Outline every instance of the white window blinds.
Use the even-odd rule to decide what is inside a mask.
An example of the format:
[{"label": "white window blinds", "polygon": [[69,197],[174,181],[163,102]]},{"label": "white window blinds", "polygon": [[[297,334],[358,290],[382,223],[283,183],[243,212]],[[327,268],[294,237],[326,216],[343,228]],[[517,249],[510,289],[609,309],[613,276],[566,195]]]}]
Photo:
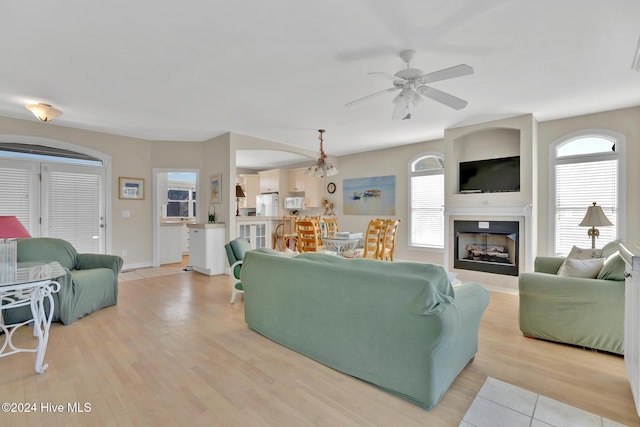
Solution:
[{"label": "white window blinds", "polygon": [[426,172],[412,174],[410,181],[411,194],[410,195],[411,210],[410,219],[411,223],[410,228],[410,245],[417,247],[425,247],[442,248],[444,245],[444,169],[439,169]]},{"label": "white window blinds", "polygon": [[39,219],[36,215],[34,218],[32,206],[34,194],[34,186],[37,190],[37,182],[38,176],[37,165],[25,162],[10,162],[0,161],[0,215],[7,216],[16,216],[32,236],[39,236],[37,224]]},{"label": "white window blinds", "polygon": [[79,253],[100,253],[103,230],[101,226],[101,198],[102,184],[101,168],[95,168],[95,171],[65,166],[63,171],[55,167],[48,166],[43,168],[43,184],[46,190],[46,217],[45,215],[47,236],[64,239],[71,243]]},{"label": "white window blinds", "polygon": [[584,248],[591,248],[591,238],[587,236],[588,227],[582,227],[578,225],[584,217],[588,208],[594,202],[601,206],[606,216],[615,225],[608,227],[599,227],[600,236],[596,240],[596,247],[601,247],[605,244],[616,239],[617,231],[616,223],[617,219],[617,210],[618,160],[612,159],[597,161],[569,162],[556,164],[555,237],[555,247],[556,255],[568,255],[573,245]]}]

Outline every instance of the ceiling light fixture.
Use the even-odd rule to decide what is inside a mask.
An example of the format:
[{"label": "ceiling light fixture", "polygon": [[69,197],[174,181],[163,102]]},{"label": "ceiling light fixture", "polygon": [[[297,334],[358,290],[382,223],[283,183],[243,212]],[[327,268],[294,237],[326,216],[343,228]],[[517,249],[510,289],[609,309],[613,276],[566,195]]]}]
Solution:
[{"label": "ceiling light fixture", "polygon": [[312,176],[320,178],[327,176],[331,176],[335,175],[339,172],[337,168],[330,163],[326,161],[327,157],[323,149],[323,133],[326,131],[323,129],[318,130],[319,134],[320,146],[320,156],[315,164],[310,166],[305,173],[306,176]]},{"label": "ceiling light fixture", "polygon": [[57,117],[63,114],[61,111],[55,108],[48,104],[40,103],[36,104],[29,104],[24,107],[31,111],[40,121],[45,122],[49,122],[53,120]]}]

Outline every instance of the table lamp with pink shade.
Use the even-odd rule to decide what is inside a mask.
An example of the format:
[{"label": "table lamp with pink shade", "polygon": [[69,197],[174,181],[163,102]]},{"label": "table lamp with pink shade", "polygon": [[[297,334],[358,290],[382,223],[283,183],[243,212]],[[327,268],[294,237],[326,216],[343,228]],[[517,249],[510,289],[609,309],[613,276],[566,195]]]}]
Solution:
[{"label": "table lamp with pink shade", "polygon": [[18,219],[14,216],[0,216],[0,285],[12,283],[16,282],[17,264],[17,242],[11,239],[27,237],[31,237],[29,233]]}]

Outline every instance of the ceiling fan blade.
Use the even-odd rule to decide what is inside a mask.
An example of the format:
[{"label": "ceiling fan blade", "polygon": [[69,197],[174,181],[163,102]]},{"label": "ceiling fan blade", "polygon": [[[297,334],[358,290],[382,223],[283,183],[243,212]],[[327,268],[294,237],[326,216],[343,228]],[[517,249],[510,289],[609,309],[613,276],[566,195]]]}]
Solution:
[{"label": "ceiling fan blade", "polygon": [[406,81],[406,79],[393,75],[383,72],[371,72],[367,74],[393,81]]},{"label": "ceiling fan blade", "polygon": [[474,72],[473,68],[465,64],[460,65],[456,66],[425,74],[421,76],[416,79],[416,83],[420,84],[424,84],[459,77],[473,74]]},{"label": "ceiling fan blade", "polygon": [[394,88],[389,88],[372,94],[355,100],[345,104],[345,107],[350,107],[375,97],[382,95],[386,93],[392,92],[397,90],[397,88],[393,87]]},{"label": "ceiling fan blade", "polygon": [[459,110],[467,106],[467,101],[461,99],[447,93],[431,87],[427,86],[421,86],[416,90],[422,95],[432,99],[448,106],[454,109]]}]

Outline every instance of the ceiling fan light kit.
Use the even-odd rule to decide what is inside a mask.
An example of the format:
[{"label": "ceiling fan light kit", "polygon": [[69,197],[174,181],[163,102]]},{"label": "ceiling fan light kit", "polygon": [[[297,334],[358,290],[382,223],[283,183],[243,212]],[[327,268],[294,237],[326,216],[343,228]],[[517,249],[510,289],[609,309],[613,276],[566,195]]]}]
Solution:
[{"label": "ceiling fan light kit", "polygon": [[344,106],[350,107],[381,95],[399,90],[402,91],[391,101],[395,105],[392,119],[411,119],[410,107],[419,105],[424,100],[423,97],[427,97],[457,110],[465,108],[468,102],[427,85],[429,83],[473,74],[473,68],[465,64],[460,65],[425,74],[421,69],[412,68],[410,64],[416,54],[416,50],[404,50],[398,55],[406,64],[406,68],[399,71],[393,75],[382,72],[373,72],[367,74],[393,81],[393,87],[372,94],[348,103]]}]

